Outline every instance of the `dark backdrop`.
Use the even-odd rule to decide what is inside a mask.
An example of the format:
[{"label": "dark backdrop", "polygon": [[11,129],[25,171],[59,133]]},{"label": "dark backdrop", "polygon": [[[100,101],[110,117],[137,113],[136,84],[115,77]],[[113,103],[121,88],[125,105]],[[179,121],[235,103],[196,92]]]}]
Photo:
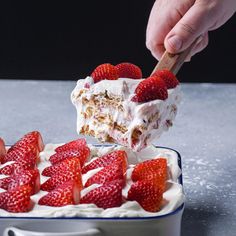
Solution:
[{"label": "dark backdrop", "polygon": [[[145,77],[151,72],[156,62],[145,46],[145,31],[150,10],[154,1],[139,1],[135,0],[123,1],[45,1],[14,1],[8,0],[0,3],[0,71],[0,78],[37,79],[65,79],[72,80],[84,77],[97,65],[106,62],[115,64],[124,61],[130,61],[142,67]],[[236,49],[236,31],[235,22],[235,16],[220,29],[210,33],[210,45],[201,53],[194,57],[190,63],[186,63],[179,73],[179,80],[187,82],[236,82],[234,72],[236,65],[235,61]]]}]

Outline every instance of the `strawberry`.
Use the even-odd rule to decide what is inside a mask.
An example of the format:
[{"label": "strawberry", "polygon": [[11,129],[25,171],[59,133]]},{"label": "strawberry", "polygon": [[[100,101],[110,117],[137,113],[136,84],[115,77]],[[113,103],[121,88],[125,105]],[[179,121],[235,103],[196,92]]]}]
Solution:
[{"label": "strawberry", "polygon": [[50,192],[41,198],[39,200],[38,204],[40,205],[44,205],[58,207],[68,205],[74,205],[79,203],[80,195],[80,188],[77,183],[73,181],[68,181],[70,182],[65,182],[64,184],[60,185]]},{"label": "strawberry", "polygon": [[95,68],[96,69],[92,72],[91,76],[94,80],[94,83],[96,83],[102,80],[117,80],[118,78],[118,71],[116,67],[108,63],[104,63],[106,64],[102,64]]},{"label": "strawberry", "polygon": [[23,146],[21,147],[15,148],[10,151],[10,152],[8,151],[6,155],[5,155],[3,159],[3,163],[5,163],[9,161],[20,161],[24,159],[27,160],[32,158],[35,162],[36,163],[39,157],[39,153],[37,149],[31,146]]},{"label": "strawberry", "polygon": [[164,191],[165,187],[165,183],[167,178],[167,162],[165,158],[157,158],[159,159],[148,160],[143,162],[136,165],[132,173],[131,178],[133,181],[146,180],[154,181],[159,187],[160,188]]},{"label": "strawberry", "polygon": [[26,134],[18,141],[8,150],[8,152],[12,152],[11,151],[20,147],[31,146],[35,148],[40,152],[44,149],[44,145],[41,134],[37,131],[33,131]]},{"label": "strawberry", "polygon": [[122,161],[123,168],[123,172],[125,173],[127,168],[127,155],[125,151],[121,150],[116,150],[102,156],[96,159],[87,165],[83,167],[82,172],[83,174],[86,173],[90,170],[100,167],[105,167],[113,162],[120,161]]},{"label": "strawberry", "polygon": [[15,189],[20,186],[27,185],[31,187],[31,195],[32,195],[38,192],[40,188],[40,177],[39,172],[36,168],[35,170],[26,170],[19,174],[13,175],[9,177],[4,178],[0,180],[0,187],[7,190],[11,190]]},{"label": "strawberry", "polygon": [[164,100],[168,98],[168,95],[167,88],[164,81],[161,78],[157,77],[148,77],[148,78],[144,80],[139,83],[135,90],[135,95],[131,100],[134,102],[146,102],[157,99]]},{"label": "strawberry", "polygon": [[126,78],[137,79],[141,79],[142,77],[142,73],[141,69],[137,66],[131,63],[126,62],[122,62],[124,63],[121,63],[117,65],[116,64],[117,71],[118,69],[118,74],[119,78]]},{"label": "strawberry", "polygon": [[160,210],[160,208],[163,196],[162,197],[163,192],[162,189],[158,188],[153,181],[143,180],[142,181],[138,181],[132,184],[128,192],[128,197],[127,199],[131,201],[136,201],[141,205],[144,210],[151,212],[155,212],[159,210]]},{"label": "strawberry", "polygon": [[51,191],[53,190],[60,185],[64,184],[64,183],[72,180],[77,183],[81,190],[82,188],[82,180],[80,168],[81,167],[77,166],[73,168],[75,169],[70,168],[69,170],[62,171],[57,173],[50,178],[41,185],[41,190],[46,191]]},{"label": "strawberry", "polygon": [[4,141],[1,137],[0,139],[0,165],[2,163],[4,158],[6,154],[6,150]]},{"label": "strawberry", "polygon": [[74,169],[76,168],[81,169],[80,166],[80,160],[77,158],[68,158],[62,161],[57,164],[47,167],[43,170],[42,175],[50,177],[56,174],[67,170]]},{"label": "strawberry", "polygon": [[24,186],[20,186],[13,190],[10,190],[6,192],[0,193],[0,208],[5,210],[9,212],[17,213],[22,212],[26,212],[30,211],[31,207],[31,198],[30,200],[31,187],[27,185],[22,185]]},{"label": "strawberry", "polygon": [[88,179],[85,185],[85,187],[87,187],[93,184],[102,184],[116,180],[122,180],[124,185],[124,176],[122,168],[122,163],[120,162],[115,162],[105,167],[101,170]]},{"label": "strawberry", "polygon": [[86,146],[85,146],[78,149],[67,150],[65,151],[56,153],[49,158],[49,159],[53,166],[54,165],[68,158],[76,157],[77,158],[80,160],[81,167],[82,167],[89,156],[90,154],[90,149]]},{"label": "strawberry", "polygon": [[12,181],[12,178],[11,177],[8,177],[0,179],[0,188],[7,190],[9,185]]},{"label": "strawberry", "polygon": [[89,192],[83,197],[81,198],[80,203],[81,204],[95,204],[96,206],[104,209],[121,206],[122,202],[122,193],[123,181],[121,180],[116,180],[111,182],[110,182],[103,185],[94,189]]},{"label": "strawberry", "polygon": [[35,170],[26,170],[19,174],[14,175],[11,177],[12,179],[11,183],[8,186],[8,190],[12,190],[18,187],[19,186],[27,185],[31,187],[31,195],[33,195],[37,193],[40,189],[40,175],[38,169],[33,169]]},{"label": "strawberry", "polygon": [[60,146],[55,149],[55,152],[63,152],[67,150],[81,149],[79,148],[83,147],[87,145],[86,142],[86,140],[84,139],[76,139],[78,140],[74,140],[70,142]]},{"label": "strawberry", "polygon": [[9,165],[7,165],[0,169],[0,174],[8,175],[17,174],[21,173],[22,171],[27,170],[35,169],[36,167],[36,163],[35,159],[31,158],[27,158],[29,159],[23,159],[13,163]]},{"label": "strawberry", "polygon": [[179,83],[179,82],[176,77],[171,71],[167,70],[158,70],[151,75],[152,77],[154,76],[159,77],[165,82],[167,89],[171,89],[176,87]]}]

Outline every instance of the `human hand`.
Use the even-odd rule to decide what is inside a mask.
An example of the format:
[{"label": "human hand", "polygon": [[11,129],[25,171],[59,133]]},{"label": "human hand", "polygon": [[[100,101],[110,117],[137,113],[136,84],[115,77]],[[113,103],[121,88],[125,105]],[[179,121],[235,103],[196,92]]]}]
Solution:
[{"label": "human hand", "polygon": [[146,43],[147,47],[155,58],[160,59],[165,50],[171,53],[177,53],[182,51],[189,47],[199,36],[201,38],[193,48],[187,60],[190,60],[191,56],[204,49],[208,44],[208,31],[215,30],[225,23],[236,11],[236,0],[156,0],[154,5],[150,14],[146,35]]}]

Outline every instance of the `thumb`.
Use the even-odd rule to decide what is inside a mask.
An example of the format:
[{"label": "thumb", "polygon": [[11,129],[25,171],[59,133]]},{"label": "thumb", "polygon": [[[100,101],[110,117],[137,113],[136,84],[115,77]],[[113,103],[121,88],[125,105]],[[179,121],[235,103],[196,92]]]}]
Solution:
[{"label": "thumb", "polygon": [[189,47],[195,40],[198,37],[207,31],[209,23],[209,18],[207,22],[207,16],[209,17],[206,11],[206,6],[201,5],[195,3],[172,29],[167,35],[164,42],[165,47],[168,52],[173,53],[177,53],[182,51]]}]

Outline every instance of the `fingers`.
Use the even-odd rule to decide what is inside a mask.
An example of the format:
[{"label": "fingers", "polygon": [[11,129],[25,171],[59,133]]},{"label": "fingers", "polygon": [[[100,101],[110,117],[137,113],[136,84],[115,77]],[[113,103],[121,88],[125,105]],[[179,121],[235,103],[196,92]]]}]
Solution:
[{"label": "fingers", "polygon": [[[194,41],[194,40],[205,32],[207,31],[208,25],[212,22],[209,22],[208,16],[206,13],[206,8],[199,4],[194,4],[189,10],[173,28],[168,34],[165,39],[164,43],[166,50],[170,52],[171,53],[177,53],[182,51],[189,47]],[[197,52],[201,48],[206,46],[207,39],[205,35],[204,41],[195,48],[195,52]]]},{"label": "fingers", "polygon": [[147,47],[155,58],[160,59],[165,50],[164,45],[164,40],[166,36],[170,31],[187,11],[191,7],[195,0],[181,0],[183,1],[175,0],[157,0],[154,5],[150,14],[147,28],[146,37],[146,45]]}]

